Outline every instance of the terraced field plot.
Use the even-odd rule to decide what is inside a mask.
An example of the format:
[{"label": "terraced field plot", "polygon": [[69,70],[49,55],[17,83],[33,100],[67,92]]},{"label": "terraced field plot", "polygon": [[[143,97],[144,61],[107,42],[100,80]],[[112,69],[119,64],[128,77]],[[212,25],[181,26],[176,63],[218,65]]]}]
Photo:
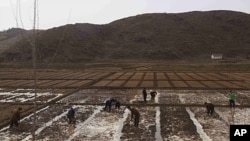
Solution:
[{"label": "terraced field plot", "polygon": [[[75,71],[39,70],[37,83],[38,95],[35,99],[34,92],[34,82],[31,70],[0,70],[0,111],[5,114],[0,116],[1,121],[0,140],[30,140],[32,131],[34,100],[39,103],[37,114],[38,124],[35,132],[37,140],[115,140],[160,140],[200,140],[229,141],[229,124],[250,124],[249,118],[250,112],[249,108],[250,98],[249,92],[250,84],[249,72],[166,72],[162,71],[148,72],[141,71],[127,72]],[[11,115],[11,111],[21,106],[23,109],[23,117],[21,121],[20,128],[16,128],[9,130],[7,124]],[[103,112],[103,101],[109,97],[115,97],[120,100],[123,105],[120,111]],[[130,119],[130,112],[124,108],[129,104],[140,110],[141,115],[139,128],[134,127]],[[155,101],[150,101],[149,95],[147,104],[143,103],[141,91],[144,87],[148,90],[156,90],[158,93]],[[76,109],[77,125],[68,125],[66,116],[67,110],[72,106]],[[230,88],[236,93],[236,102],[237,106],[233,111],[228,106],[228,100],[226,94]],[[213,117],[207,117],[204,105],[205,101],[212,102],[217,105]],[[198,128],[197,125],[201,125],[202,129]]]},{"label": "terraced field plot", "polygon": [[[38,88],[44,88],[42,89],[51,88],[69,89],[74,88],[74,89],[87,88],[141,88],[145,87],[149,88],[174,89],[239,89],[246,90],[250,88],[250,77],[248,72],[161,72],[142,72],[138,71],[134,72],[96,72],[64,71],[49,71],[39,70],[38,73],[38,80],[37,82]],[[32,73],[32,71],[26,70],[11,70],[13,71],[2,70],[0,73],[0,88],[30,88],[34,87],[34,83]]]},{"label": "terraced field plot", "polygon": [[[149,95],[147,98],[148,102],[143,104],[142,89],[84,89],[71,94],[53,103],[51,103],[37,111],[37,126],[35,132],[37,140],[78,140],[82,141],[91,140],[102,140],[107,141],[111,140],[115,141],[119,140],[123,141],[128,140],[148,140],[152,141],[157,140],[189,140],[200,141],[204,140],[225,141],[229,141],[229,124],[250,124],[249,115],[250,117],[250,109],[246,107],[250,101],[249,91],[245,91],[241,90],[235,91],[237,98],[236,104],[242,107],[237,107],[233,110],[228,107],[228,100],[226,95],[227,91],[223,90],[157,90],[157,95],[155,101],[151,101]],[[31,140],[32,127],[33,119],[32,121],[33,113],[25,116],[21,119],[20,128],[9,129],[8,126],[1,128],[0,133],[0,140],[6,141],[9,140]],[[10,103],[14,101],[25,103],[24,99],[32,101],[32,95],[31,90],[21,89],[7,92],[3,88],[0,101]],[[114,106],[111,112],[103,111],[103,105],[100,105],[109,97],[116,97],[123,104],[120,110],[115,110]],[[131,113],[125,108],[124,104],[129,104],[140,111],[140,117],[139,128],[134,127],[133,123],[130,119]],[[69,125],[66,116],[67,110],[72,106],[76,111],[76,125]],[[208,117],[204,105],[204,101],[212,102],[216,105],[215,112],[212,117]],[[48,96],[42,101],[49,101],[62,95],[53,93],[47,94],[39,93],[39,96]]]}]

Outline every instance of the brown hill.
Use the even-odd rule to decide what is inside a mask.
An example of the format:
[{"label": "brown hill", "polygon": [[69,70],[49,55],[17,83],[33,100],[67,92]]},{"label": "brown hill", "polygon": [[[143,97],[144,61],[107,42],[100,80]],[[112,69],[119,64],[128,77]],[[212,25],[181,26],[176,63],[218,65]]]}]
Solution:
[{"label": "brown hill", "polygon": [[11,46],[12,46],[20,40],[21,40],[26,37],[30,35],[31,35],[31,31],[23,30],[25,29],[16,28],[13,28],[0,32],[0,53],[7,49]]},{"label": "brown hill", "polygon": [[[51,62],[66,63],[75,62],[79,63],[92,62],[109,62],[132,61],[195,61],[199,62],[210,60],[211,53],[222,53],[225,58],[234,59],[245,59],[250,53],[250,15],[243,13],[231,11],[210,11],[206,12],[191,12],[175,14],[159,13],[139,15],[118,20],[105,25],[81,24],[67,25],[60,27],[50,29],[39,33],[37,37],[38,59],[39,62]],[[20,40],[17,44],[13,45],[7,50],[0,54],[0,62],[31,62],[31,44],[26,40]]]}]

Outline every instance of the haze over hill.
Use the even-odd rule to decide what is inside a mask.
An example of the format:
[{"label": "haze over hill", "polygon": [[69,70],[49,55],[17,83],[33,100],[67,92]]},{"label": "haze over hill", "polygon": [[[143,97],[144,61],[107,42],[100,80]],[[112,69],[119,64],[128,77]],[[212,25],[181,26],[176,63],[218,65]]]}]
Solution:
[{"label": "haze over hill", "polygon": [[[250,54],[250,15],[244,13],[229,11],[216,11],[200,12],[199,11],[175,14],[161,13],[144,14],[126,18],[104,25],[82,24],[67,25],[54,28],[38,33],[36,43],[38,50],[38,62],[45,62],[70,63],[101,62],[115,62],[124,61],[128,62],[135,61],[202,61],[209,61],[212,53],[219,53],[223,54],[225,58],[232,59],[246,59]],[[0,57],[0,62],[31,62],[32,55],[31,44],[28,39],[32,40],[32,36],[19,41],[14,44],[9,44],[8,48],[1,52]],[[5,38],[1,38],[2,43]]]}]

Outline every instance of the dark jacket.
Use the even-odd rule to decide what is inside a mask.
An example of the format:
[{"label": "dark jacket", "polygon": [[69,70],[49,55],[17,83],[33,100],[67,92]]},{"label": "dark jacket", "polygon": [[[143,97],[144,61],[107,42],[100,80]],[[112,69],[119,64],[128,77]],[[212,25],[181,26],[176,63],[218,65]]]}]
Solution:
[{"label": "dark jacket", "polygon": [[206,103],[206,106],[207,110],[212,109],[214,109],[214,104],[210,103]]},{"label": "dark jacket", "polygon": [[19,121],[20,119],[20,110],[18,110],[14,112],[12,116],[12,119],[10,120],[15,121]]},{"label": "dark jacket", "polygon": [[73,108],[70,108],[70,109],[67,114],[67,116],[74,116],[75,112]]}]

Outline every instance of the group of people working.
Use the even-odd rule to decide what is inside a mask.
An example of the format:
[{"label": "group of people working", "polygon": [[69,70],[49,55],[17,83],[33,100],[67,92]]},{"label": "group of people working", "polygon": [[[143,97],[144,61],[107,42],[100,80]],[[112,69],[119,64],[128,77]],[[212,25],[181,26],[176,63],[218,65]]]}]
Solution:
[{"label": "group of people working", "polygon": [[[115,103],[114,106],[115,104],[115,109],[119,110],[120,108],[120,101],[118,99],[114,98],[109,98],[105,100],[105,107],[102,109],[105,111],[111,112],[111,108],[113,104],[114,103]],[[132,108],[129,106],[125,107],[129,110],[130,110],[131,114],[131,120],[134,120],[134,124],[137,128],[139,126],[139,122],[140,114],[138,110],[134,108]],[[68,117],[69,124],[75,124],[75,112],[73,108],[71,107],[68,112],[67,115],[67,119]]]},{"label": "group of people working", "polygon": [[[106,111],[110,112],[112,106],[114,102],[115,104],[115,109],[120,109],[120,106],[121,104],[119,100],[115,98],[110,98],[106,100],[105,103],[104,111]],[[18,127],[20,120],[20,113],[22,109],[21,107],[15,111],[11,112],[13,113],[12,117],[10,121],[10,128],[14,127],[13,126],[14,124],[17,128]],[[129,106],[126,107],[126,108],[131,111],[131,120],[134,120],[134,124],[137,128],[139,124],[140,113],[136,108],[132,108]],[[69,124],[75,124],[76,120],[75,119],[75,110],[71,107],[67,113],[67,117],[69,122]],[[212,116],[214,112],[214,105],[215,104],[206,102],[203,104],[205,104],[207,111],[207,115],[208,115]],[[231,91],[228,94],[230,108],[235,107],[235,94],[230,90]],[[143,98],[144,102],[147,102],[147,92],[145,88],[142,91]],[[151,100],[154,100],[157,93],[156,91],[152,91],[150,92],[151,98]]]},{"label": "group of people working", "polygon": [[[112,98],[110,98],[106,100],[104,109],[105,111],[109,111],[110,113],[111,109],[112,103],[115,103],[115,109],[119,110],[120,108],[120,101],[118,99]],[[134,126],[138,127],[139,126],[139,122],[140,114],[138,110],[134,108],[129,107],[131,106],[126,106],[127,109],[130,110],[131,114],[131,120],[134,120]]]},{"label": "group of people working", "polygon": [[[143,88],[142,93],[144,102],[146,103],[147,101],[147,92],[145,88]],[[151,99],[151,101],[154,101],[157,94],[157,92],[153,90],[154,91],[150,91]]]}]

